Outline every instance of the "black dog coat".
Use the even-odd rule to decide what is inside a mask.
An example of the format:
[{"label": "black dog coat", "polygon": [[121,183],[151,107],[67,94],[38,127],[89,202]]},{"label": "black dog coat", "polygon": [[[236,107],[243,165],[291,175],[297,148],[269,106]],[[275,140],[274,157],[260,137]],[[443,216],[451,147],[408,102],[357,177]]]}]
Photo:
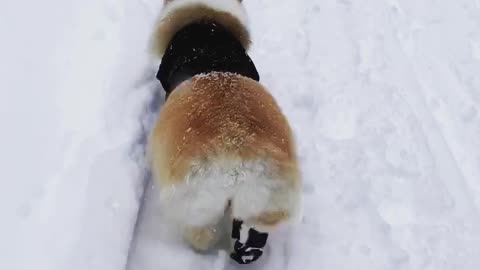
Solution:
[{"label": "black dog coat", "polygon": [[235,73],[259,81],[259,75],[254,64],[239,41],[227,30],[222,26],[214,22],[203,21],[194,23],[188,25],[177,32],[172,39],[162,59],[157,76],[166,92],[167,97],[179,84],[199,74],[207,74],[214,71]]}]

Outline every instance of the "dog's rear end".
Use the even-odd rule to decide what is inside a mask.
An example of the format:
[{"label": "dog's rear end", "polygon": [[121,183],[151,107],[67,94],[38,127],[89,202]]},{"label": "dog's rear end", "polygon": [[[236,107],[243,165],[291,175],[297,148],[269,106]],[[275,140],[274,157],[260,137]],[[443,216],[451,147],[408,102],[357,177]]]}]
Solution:
[{"label": "dog's rear end", "polygon": [[[160,187],[162,207],[169,219],[182,229],[185,238],[196,250],[207,250],[221,237],[222,231],[218,224],[228,209],[231,214],[231,218],[259,231],[268,233],[281,224],[293,219],[298,213],[301,183],[292,134],[288,123],[274,99],[259,82],[235,73],[217,71],[196,75],[175,87],[162,109],[149,141],[149,150],[153,174]],[[163,55],[175,33],[187,25],[203,20],[214,21],[232,33],[246,49],[250,42],[244,9],[239,0],[171,0],[167,2],[155,33],[154,51],[158,56]]]}]

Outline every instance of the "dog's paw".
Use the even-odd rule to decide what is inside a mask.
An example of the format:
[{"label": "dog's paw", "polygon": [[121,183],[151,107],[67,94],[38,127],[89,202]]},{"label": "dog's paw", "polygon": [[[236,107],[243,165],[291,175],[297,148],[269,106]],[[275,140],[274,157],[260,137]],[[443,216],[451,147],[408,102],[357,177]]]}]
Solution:
[{"label": "dog's paw", "polygon": [[233,251],[230,256],[235,261],[240,264],[249,264],[259,259],[263,254],[263,249],[266,245],[268,237],[268,233],[264,233],[260,232],[253,228],[250,228],[243,223],[243,221],[238,220],[234,220],[232,230],[232,238],[235,242],[234,241]]},{"label": "dog's paw", "polygon": [[192,246],[192,248],[198,251],[203,252],[207,251],[217,242],[219,238],[217,228],[214,226],[209,226],[207,227],[189,227],[185,229],[184,233],[184,237],[187,242]]}]

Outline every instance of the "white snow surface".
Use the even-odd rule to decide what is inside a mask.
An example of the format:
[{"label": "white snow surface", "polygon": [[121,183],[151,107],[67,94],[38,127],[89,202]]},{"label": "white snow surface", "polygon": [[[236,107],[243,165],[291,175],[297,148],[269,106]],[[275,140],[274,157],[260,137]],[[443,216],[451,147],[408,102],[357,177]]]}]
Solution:
[{"label": "white snow surface", "polygon": [[0,4],[0,174],[0,269],[75,270],[75,269],[112,270],[263,269],[268,270],[369,269],[475,270],[480,268],[480,0],[243,0],[250,18],[253,40],[251,55],[261,75],[261,80],[277,99],[291,123],[295,132],[304,181],[304,207],[300,224],[272,234],[265,254],[257,264],[243,267],[233,264],[223,250],[197,255],[163,221],[158,206],[158,194],[145,167],[144,152],[145,137],[163,100],[163,92],[155,79],[156,63],[147,52],[149,34],[162,5],[160,0],[58,0],[24,1],[3,0]]}]

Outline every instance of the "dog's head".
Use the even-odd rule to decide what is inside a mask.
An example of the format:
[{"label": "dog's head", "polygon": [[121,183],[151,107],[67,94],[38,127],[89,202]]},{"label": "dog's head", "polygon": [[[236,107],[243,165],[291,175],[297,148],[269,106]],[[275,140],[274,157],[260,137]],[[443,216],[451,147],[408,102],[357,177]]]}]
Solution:
[{"label": "dog's head", "polygon": [[155,56],[162,57],[166,50],[171,40],[178,31],[189,24],[204,20],[216,22],[233,34],[242,44],[245,49],[249,48],[251,42],[248,27],[248,20],[246,12],[240,0],[166,0],[153,34],[151,41],[151,50]]}]

